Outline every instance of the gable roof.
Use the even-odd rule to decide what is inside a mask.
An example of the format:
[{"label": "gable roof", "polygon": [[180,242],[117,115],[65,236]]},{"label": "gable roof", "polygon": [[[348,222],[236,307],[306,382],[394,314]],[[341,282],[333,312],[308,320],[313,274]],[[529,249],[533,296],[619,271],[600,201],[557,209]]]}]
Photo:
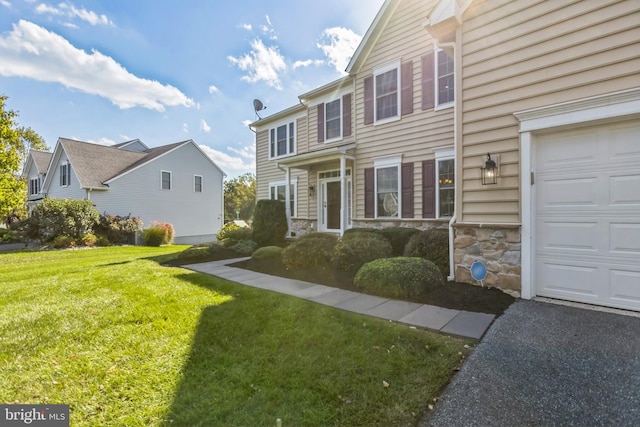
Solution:
[{"label": "gable roof", "polygon": [[37,169],[38,173],[46,173],[47,169],[52,156],[51,152],[35,150],[30,150],[30,155]]}]

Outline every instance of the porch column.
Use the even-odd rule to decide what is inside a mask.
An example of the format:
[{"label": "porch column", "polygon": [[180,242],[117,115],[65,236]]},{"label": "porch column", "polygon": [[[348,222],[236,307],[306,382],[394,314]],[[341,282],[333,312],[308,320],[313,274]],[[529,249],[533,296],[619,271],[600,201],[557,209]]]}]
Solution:
[{"label": "porch column", "polygon": [[285,183],[286,181],[285,190],[285,209],[287,221],[288,230],[287,231],[287,236],[291,237],[291,224],[292,226],[291,217],[292,213],[291,210],[291,206],[290,202],[291,198],[290,189],[290,168],[285,166]]},{"label": "porch column", "polygon": [[344,233],[346,226],[347,201],[347,190],[346,163],[346,159],[343,154],[340,158],[340,187],[341,191],[340,218],[340,236]]}]

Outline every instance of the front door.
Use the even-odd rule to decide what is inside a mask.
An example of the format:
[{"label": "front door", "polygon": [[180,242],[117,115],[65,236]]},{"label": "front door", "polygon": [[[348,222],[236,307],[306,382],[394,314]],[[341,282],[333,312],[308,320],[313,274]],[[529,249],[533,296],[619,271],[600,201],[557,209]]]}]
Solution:
[{"label": "front door", "polygon": [[341,192],[341,188],[340,181],[322,182],[323,191],[322,192],[323,196],[322,205],[324,224],[324,231],[340,231]]}]

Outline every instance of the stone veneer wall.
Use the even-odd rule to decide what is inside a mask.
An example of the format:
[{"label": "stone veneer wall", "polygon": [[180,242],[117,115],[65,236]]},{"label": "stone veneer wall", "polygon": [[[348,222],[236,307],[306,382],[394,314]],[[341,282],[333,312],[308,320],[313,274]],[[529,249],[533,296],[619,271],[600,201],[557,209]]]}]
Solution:
[{"label": "stone veneer wall", "polygon": [[516,297],[520,297],[521,285],[521,235],[520,226],[484,226],[459,224],[454,226],[455,234],[454,247],[455,275],[458,282],[478,283],[471,277],[470,268],[474,261],[480,261],[484,263],[487,269],[487,276],[483,284],[499,288]]}]

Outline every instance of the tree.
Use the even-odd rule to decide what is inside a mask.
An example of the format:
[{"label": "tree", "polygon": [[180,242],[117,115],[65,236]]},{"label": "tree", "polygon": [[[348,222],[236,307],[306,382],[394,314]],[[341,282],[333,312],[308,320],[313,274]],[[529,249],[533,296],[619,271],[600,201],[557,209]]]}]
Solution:
[{"label": "tree", "polygon": [[16,120],[18,113],[12,110],[5,110],[5,104],[8,97],[3,95],[0,98],[0,217],[4,221],[17,209],[24,205],[26,197],[26,182],[19,176],[27,156],[29,149],[47,149],[44,139],[30,128],[19,127]]},{"label": "tree", "polygon": [[238,218],[246,220],[251,219],[255,207],[256,193],[256,179],[254,174],[247,173],[238,177],[225,181],[224,186],[224,207],[226,219],[234,219]]}]

